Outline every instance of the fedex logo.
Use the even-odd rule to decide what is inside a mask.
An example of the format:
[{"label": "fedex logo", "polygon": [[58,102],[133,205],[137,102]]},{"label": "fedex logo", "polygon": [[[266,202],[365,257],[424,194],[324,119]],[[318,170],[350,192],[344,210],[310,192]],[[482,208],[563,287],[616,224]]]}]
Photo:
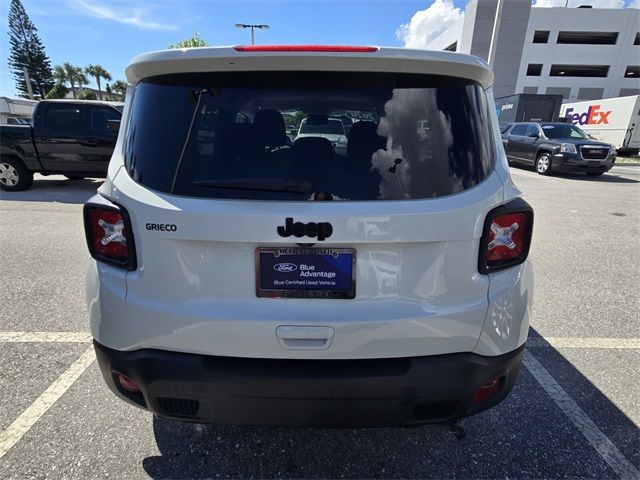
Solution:
[{"label": "fedex logo", "polygon": [[600,110],[600,105],[591,105],[586,112],[580,113],[573,113],[575,108],[568,108],[565,112],[565,116],[571,120],[574,125],[584,125],[605,124],[609,124],[609,116],[612,112],[612,110],[606,111]]}]

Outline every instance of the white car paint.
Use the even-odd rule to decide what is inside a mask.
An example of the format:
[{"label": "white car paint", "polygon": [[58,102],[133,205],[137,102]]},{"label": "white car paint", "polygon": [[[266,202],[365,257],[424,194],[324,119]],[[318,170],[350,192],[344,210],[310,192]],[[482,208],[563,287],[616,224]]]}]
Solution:
[{"label": "white car paint", "polygon": [[[123,166],[122,146],[131,99],[128,94],[119,137],[101,195],[126,208],[130,214],[138,259],[137,271],[128,272],[91,260],[87,270],[87,296],[93,337],[101,344],[120,351],[148,348],[213,355],[257,358],[342,359],[409,357],[464,352],[495,356],[514,350],[526,341],[532,294],[532,270],[529,262],[486,276],[477,272],[479,244],[486,213],[521,194],[510,180],[495,113],[491,113],[497,158],[494,172],[479,185],[461,193],[433,199],[383,202],[273,202],[188,198],[153,191],[133,181]],[[155,52],[137,57],[127,69],[127,79],[133,85],[147,76],[191,71],[302,70],[429,72],[474,79],[484,86],[491,105],[493,74],[478,58],[452,53],[382,48],[374,53],[287,52],[239,53],[228,47]],[[353,300],[256,298],[254,286],[256,246],[284,246],[297,243],[294,237],[282,239],[274,230],[287,215],[299,221],[330,221],[335,229],[327,247],[354,247],[357,251],[357,297]],[[311,326],[333,332],[328,348],[284,349],[277,333],[279,327]],[[174,223],[178,227],[176,232],[146,231],[145,222]]]}]

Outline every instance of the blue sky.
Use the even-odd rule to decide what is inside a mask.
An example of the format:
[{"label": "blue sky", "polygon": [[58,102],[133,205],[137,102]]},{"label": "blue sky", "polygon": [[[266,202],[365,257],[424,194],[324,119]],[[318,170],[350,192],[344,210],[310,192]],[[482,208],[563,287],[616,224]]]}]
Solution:
[{"label": "blue sky", "polygon": [[[271,25],[270,30],[256,32],[256,43],[270,44],[287,43],[365,44],[392,46],[401,46],[405,43],[398,31],[401,26],[410,22],[414,16],[433,23],[428,29],[441,28],[464,9],[467,0],[344,0],[340,1],[310,0],[248,1],[192,0],[22,0],[24,7],[37,28],[53,65],[67,61],[80,66],[92,63],[101,64],[110,71],[114,79],[125,79],[124,70],[130,59],[139,53],[166,48],[168,44],[190,37],[195,31],[212,45],[249,44],[249,31],[233,28],[234,23],[265,23]],[[0,49],[0,96],[11,96],[15,93],[13,79],[7,67],[8,46],[6,21],[10,0],[1,0],[0,5]],[[581,3],[629,4],[640,0],[580,0]],[[551,4],[562,0],[536,0]]]}]

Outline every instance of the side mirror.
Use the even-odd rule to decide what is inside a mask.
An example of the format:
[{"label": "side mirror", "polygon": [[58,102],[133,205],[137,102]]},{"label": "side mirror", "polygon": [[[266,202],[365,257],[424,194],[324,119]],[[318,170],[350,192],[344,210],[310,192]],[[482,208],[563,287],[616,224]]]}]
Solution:
[{"label": "side mirror", "polygon": [[111,119],[107,121],[107,127],[109,131],[109,132],[117,134],[119,130],[121,122],[121,120]]}]

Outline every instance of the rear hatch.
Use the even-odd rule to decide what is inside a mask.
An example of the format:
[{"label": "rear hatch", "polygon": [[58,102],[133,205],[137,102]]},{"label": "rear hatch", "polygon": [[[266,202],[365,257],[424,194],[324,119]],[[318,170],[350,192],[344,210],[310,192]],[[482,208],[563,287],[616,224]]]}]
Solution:
[{"label": "rear hatch", "polygon": [[[488,277],[477,272],[479,242],[486,213],[503,201],[502,183],[494,171],[495,153],[488,106],[482,86],[470,79],[423,74],[366,72],[308,72],[291,70],[274,72],[177,73],[143,79],[135,88],[124,140],[124,166],[114,180],[113,200],[129,210],[139,267],[126,275],[127,301],[133,327],[130,348],[152,347],[217,355],[274,358],[372,358],[429,355],[472,350],[480,335],[487,308]],[[345,116],[353,119],[344,150],[321,136],[308,135],[293,142],[285,131],[299,128],[304,118],[312,118],[315,126]]]}]

